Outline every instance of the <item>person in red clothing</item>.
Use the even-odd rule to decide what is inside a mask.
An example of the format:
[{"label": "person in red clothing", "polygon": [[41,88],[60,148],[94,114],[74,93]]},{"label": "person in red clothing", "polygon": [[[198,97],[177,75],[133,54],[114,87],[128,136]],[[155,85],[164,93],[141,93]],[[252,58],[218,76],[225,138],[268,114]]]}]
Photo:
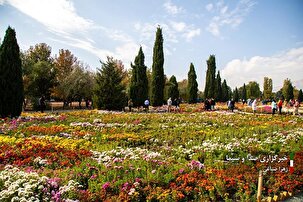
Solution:
[{"label": "person in red clothing", "polygon": [[281,99],[279,99],[278,106],[279,113],[281,116],[282,112],[283,100]]}]

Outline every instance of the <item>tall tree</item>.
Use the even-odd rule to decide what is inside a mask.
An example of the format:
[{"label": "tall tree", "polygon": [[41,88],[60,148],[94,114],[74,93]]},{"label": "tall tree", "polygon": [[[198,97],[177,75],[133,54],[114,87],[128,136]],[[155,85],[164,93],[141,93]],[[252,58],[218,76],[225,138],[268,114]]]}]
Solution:
[{"label": "tall tree", "polygon": [[60,51],[59,49],[59,55],[55,57],[54,63],[54,67],[56,72],[56,79],[57,85],[55,86],[53,95],[63,101],[67,101],[68,96],[69,94],[68,90],[70,87],[67,81],[67,80],[72,73],[75,68],[81,68],[80,63],[77,58],[69,50],[65,50],[61,49]]},{"label": "tall tree", "polygon": [[146,73],[147,68],[144,63],[145,57],[141,46],[138,53],[138,54],[135,59],[134,64],[135,65],[131,64],[132,70],[132,75],[130,85],[129,93],[129,97],[133,100],[134,106],[142,106],[144,102],[148,97],[148,84],[147,71]]},{"label": "tall tree", "polygon": [[302,102],[303,100],[303,94],[302,89],[300,89],[298,94],[298,98],[299,102]]},{"label": "tall tree", "polygon": [[253,99],[260,97],[261,94],[259,84],[255,81],[250,81],[246,87],[247,91],[247,97]]},{"label": "tall tree", "polygon": [[247,91],[245,83],[244,82],[242,89],[242,91],[241,96],[242,100],[246,101],[247,99]]},{"label": "tall tree", "polygon": [[121,110],[125,106],[126,102],[125,87],[122,83],[123,77],[123,68],[122,63],[118,61],[113,59],[112,57],[108,57],[106,62],[101,62],[101,69],[98,70],[96,77],[96,83],[94,95],[94,102],[98,109],[117,110]]},{"label": "tall tree", "polygon": [[239,100],[239,93],[237,87],[236,87],[233,93],[233,97],[234,101],[238,102]]},{"label": "tall tree", "polygon": [[264,77],[263,90],[264,99],[270,99],[272,96],[272,90],[273,88],[272,79],[267,77]]},{"label": "tall tree", "polygon": [[153,50],[153,58],[152,71],[151,92],[151,104],[154,106],[160,106],[163,104],[164,98],[164,87],[165,83],[164,76],[164,69],[163,67],[164,63],[163,42],[162,29],[158,26],[156,33],[156,37]]},{"label": "tall tree", "polygon": [[290,79],[286,78],[288,79],[285,79],[283,84],[282,91],[284,97],[287,101],[294,98],[294,94],[293,92],[294,88]]},{"label": "tall tree", "polygon": [[222,101],[222,86],[220,74],[220,71],[218,71],[215,82],[216,82],[215,85],[216,89],[215,87],[215,100],[218,101]]},{"label": "tall tree", "polygon": [[191,62],[190,67],[190,69],[188,73],[188,84],[187,88],[188,98],[188,103],[195,103],[197,102],[198,90],[198,84],[196,80],[197,78],[194,66]]},{"label": "tall tree", "polygon": [[22,55],[23,79],[25,83],[26,88],[25,89],[25,96],[33,101],[37,100],[37,96],[38,97],[44,94],[49,97],[56,83],[55,77],[56,73],[54,64],[54,60],[51,56],[51,47],[44,43],[34,45],[36,46],[32,46],[26,51]]},{"label": "tall tree", "polygon": [[228,101],[230,97],[229,98],[230,92],[229,88],[230,89],[228,85],[227,84],[226,80],[224,79],[223,83],[222,84],[222,101],[224,102]]},{"label": "tall tree", "polygon": [[179,92],[180,97],[184,100],[188,100],[187,87],[188,83],[187,79],[185,79],[183,80],[178,82],[178,86]]},{"label": "tall tree", "polygon": [[210,55],[209,59],[207,61],[207,67],[206,78],[205,89],[204,94],[205,98],[214,98],[215,96],[216,84],[215,80],[216,76],[215,74],[216,72],[216,68],[215,55]]},{"label": "tall tree", "polygon": [[15,117],[21,114],[24,95],[23,87],[22,74],[22,65],[20,57],[20,53],[19,46],[17,42],[15,30],[10,27],[8,27],[2,43],[0,47],[0,116],[3,117],[9,117],[7,116]]},{"label": "tall tree", "polygon": [[168,85],[169,85],[168,88],[168,98],[169,96],[172,100],[176,100],[174,99],[179,98],[179,93],[178,84],[175,76],[173,75],[172,75],[169,80]]}]

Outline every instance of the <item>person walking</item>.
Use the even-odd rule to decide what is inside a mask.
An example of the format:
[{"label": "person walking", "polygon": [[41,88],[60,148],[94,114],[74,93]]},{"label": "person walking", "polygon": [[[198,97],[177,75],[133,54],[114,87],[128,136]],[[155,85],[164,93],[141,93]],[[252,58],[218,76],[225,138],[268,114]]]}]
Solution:
[{"label": "person walking", "polygon": [[129,99],[128,104],[129,112],[132,112],[133,103],[132,99]]},{"label": "person walking", "polygon": [[253,114],[255,114],[257,109],[257,99],[253,99],[255,100],[253,101],[251,106],[252,108]]},{"label": "person walking", "polygon": [[277,104],[280,116],[282,113],[282,111],[283,101],[280,97],[278,104]]},{"label": "person walking", "polygon": [[170,112],[171,112],[172,102],[171,96],[167,101],[167,105],[168,107],[167,111]]},{"label": "person walking", "polygon": [[299,110],[300,104],[297,98],[294,103],[294,104],[293,108],[294,106],[293,115],[299,114],[297,115],[300,115]]},{"label": "person walking", "polygon": [[45,97],[42,95],[39,100],[39,106],[41,113],[44,113],[44,110],[46,106],[45,101]]},{"label": "person walking", "polygon": [[272,115],[274,115],[277,109],[277,104],[275,100],[273,98],[271,105],[272,111]]},{"label": "person walking", "polygon": [[148,99],[147,98],[144,102],[144,108],[146,112],[146,114],[149,110],[149,105],[150,103]]}]

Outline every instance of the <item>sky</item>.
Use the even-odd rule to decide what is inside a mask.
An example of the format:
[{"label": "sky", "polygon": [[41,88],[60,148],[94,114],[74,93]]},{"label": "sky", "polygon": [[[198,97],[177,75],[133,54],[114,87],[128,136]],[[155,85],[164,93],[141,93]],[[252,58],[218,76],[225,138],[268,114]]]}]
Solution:
[{"label": "sky", "polygon": [[146,67],[151,68],[156,29],[161,26],[164,40],[164,72],[168,77],[175,75],[178,81],[186,79],[191,62],[195,65],[199,90],[204,90],[207,66],[206,62],[210,55],[215,55],[217,68],[220,72],[222,80],[226,79],[228,85],[233,88],[242,86],[250,81],[257,81],[262,91],[264,77],[272,77],[274,90],[281,88],[285,79],[289,78],[297,88],[303,88],[303,0],[221,0],[217,1],[203,0],[85,0],[0,0],[0,40],[2,41],[8,25],[15,29],[19,46],[24,51],[38,43],[45,43],[52,47],[52,55],[54,56],[59,53],[59,49],[68,49],[80,60],[89,66],[92,72],[101,67],[100,61],[106,61],[106,57],[110,56],[122,61],[126,68],[130,68],[130,63],[134,61],[141,45],[145,56]]}]

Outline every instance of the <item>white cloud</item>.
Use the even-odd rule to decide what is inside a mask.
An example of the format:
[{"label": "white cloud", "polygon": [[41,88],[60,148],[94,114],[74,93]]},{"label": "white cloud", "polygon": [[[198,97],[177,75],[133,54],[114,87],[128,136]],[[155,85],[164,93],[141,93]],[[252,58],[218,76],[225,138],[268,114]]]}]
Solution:
[{"label": "white cloud", "polygon": [[7,0],[7,2],[20,11],[36,20],[46,26],[49,31],[62,34],[68,33],[79,32],[86,32],[95,27],[93,21],[89,20],[77,15],[76,11],[72,2],[67,0],[54,0],[50,1],[46,0]]},{"label": "white cloud", "polygon": [[183,36],[185,37],[187,41],[191,41],[193,37],[194,39],[195,36],[199,36],[200,34],[200,30],[201,32],[200,28],[196,29],[189,29],[186,33],[185,32]]},{"label": "white cloud", "polygon": [[115,54],[116,52],[116,57],[123,61],[125,66],[128,67],[130,66],[130,62],[134,60],[135,57],[138,52],[139,48],[139,45],[133,42],[129,42],[129,43],[124,44],[116,48]]},{"label": "white cloud", "polygon": [[220,28],[224,26],[230,26],[233,28],[235,28],[241,24],[244,20],[244,19],[249,13],[253,7],[256,3],[252,0],[241,0],[236,6],[233,10],[229,10],[227,5],[226,7],[223,1],[221,1],[216,4],[216,8],[218,12],[218,15],[214,16],[211,20],[206,30],[213,34],[215,36],[220,36]]},{"label": "white cloud", "polygon": [[186,24],[183,22],[176,22],[172,21],[171,24],[172,28],[178,32],[183,32],[186,27]]},{"label": "white cloud", "polygon": [[303,47],[295,48],[269,57],[255,56],[248,60],[244,59],[243,60],[237,59],[231,61],[221,70],[222,78],[226,79],[229,85],[233,88],[237,86],[239,87],[243,85],[243,83],[247,83],[250,81],[256,81],[260,84],[260,88],[263,89],[263,81],[264,77],[268,77],[272,78],[274,90],[278,90],[283,84],[284,79],[288,78],[294,81],[302,80],[303,70],[302,66],[303,62]]},{"label": "white cloud", "polygon": [[[92,20],[79,16],[71,0],[25,0],[27,1],[19,0],[6,0],[9,4],[40,23],[45,26],[47,30],[56,35],[56,38],[52,38],[52,40],[88,51],[102,60],[106,60],[106,56],[112,56],[125,62],[128,63],[130,59],[134,58],[130,51],[137,53],[134,50],[134,43],[131,37],[118,30],[114,30],[95,24]],[[113,51],[98,48],[93,40],[89,36],[90,32],[95,29],[101,30],[106,37],[112,40],[118,41],[123,44],[120,45]]]},{"label": "white cloud", "polygon": [[213,4],[211,3],[209,4],[207,4],[205,8],[206,8],[207,11],[212,11],[213,7]]},{"label": "white cloud", "polygon": [[181,7],[179,7],[175,5],[169,0],[167,2],[163,4],[164,7],[169,14],[175,15],[184,11],[185,10]]}]

